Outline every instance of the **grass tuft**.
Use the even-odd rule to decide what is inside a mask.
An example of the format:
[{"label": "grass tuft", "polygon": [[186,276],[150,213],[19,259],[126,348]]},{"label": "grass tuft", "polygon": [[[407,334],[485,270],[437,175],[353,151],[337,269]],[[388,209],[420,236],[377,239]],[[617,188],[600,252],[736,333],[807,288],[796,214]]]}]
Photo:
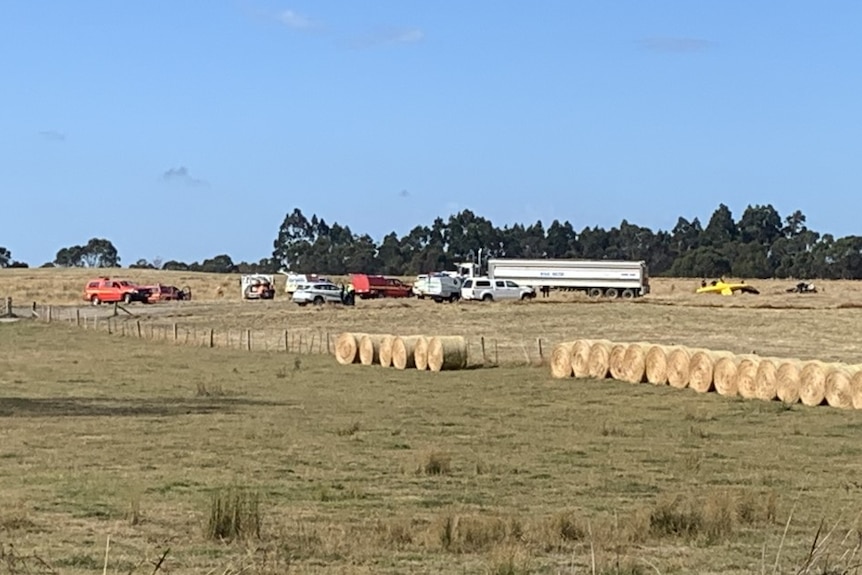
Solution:
[{"label": "grass tuft", "polygon": [[427,475],[445,475],[451,473],[451,456],[443,451],[433,450],[426,455],[425,460],[421,468],[422,472]]},{"label": "grass tuft", "polygon": [[206,529],[207,538],[219,541],[230,541],[242,539],[260,538],[261,526],[260,495],[256,492],[232,487],[218,490],[212,495]]}]

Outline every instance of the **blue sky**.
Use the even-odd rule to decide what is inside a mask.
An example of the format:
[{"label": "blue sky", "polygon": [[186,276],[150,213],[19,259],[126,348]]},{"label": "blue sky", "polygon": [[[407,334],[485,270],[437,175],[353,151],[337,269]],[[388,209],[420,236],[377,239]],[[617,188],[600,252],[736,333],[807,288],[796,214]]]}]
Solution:
[{"label": "blue sky", "polygon": [[622,219],[655,229],[671,229],[680,215],[706,221],[719,203],[726,203],[737,218],[748,204],[773,204],[783,216],[801,208],[811,228],[838,236],[857,234],[862,178],[862,3],[855,1],[575,1],[393,1],[146,1],[6,1],[0,9],[0,199],[0,245],[33,266],[52,260],[59,248],[102,236],[114,241],[125,265],[141,258],[200,260],[221,253],[250,262],[268,256],[283,216],[295,207],[379,238],[468,208],[500,225],[569,219],[576,228],[618,225]]}]

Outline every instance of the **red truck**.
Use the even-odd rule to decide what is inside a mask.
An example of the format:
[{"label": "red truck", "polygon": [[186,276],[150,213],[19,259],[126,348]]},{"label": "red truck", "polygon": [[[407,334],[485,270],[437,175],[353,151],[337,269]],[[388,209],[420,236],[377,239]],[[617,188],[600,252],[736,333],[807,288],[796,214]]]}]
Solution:
[{"label": "red truck", "polygon": [[412,297],[412,286],[409,285],[396,278],[391,278],[380,275],[354,274],[350,274],[352,286],[356,295],[362,299],[366,299],[384,297]]}]

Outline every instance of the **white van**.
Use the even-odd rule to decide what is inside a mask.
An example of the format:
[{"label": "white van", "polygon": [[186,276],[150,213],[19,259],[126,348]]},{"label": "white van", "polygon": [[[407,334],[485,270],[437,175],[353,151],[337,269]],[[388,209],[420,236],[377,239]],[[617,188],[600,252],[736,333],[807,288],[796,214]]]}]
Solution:
[{"label": "white van", "polygon": [[520,286],[516,282],[509,280],[493,279],[486,277],[473,277],[465,280],[461,289],[461,295],[462,299],[469,300],[490,301],[512,299],[519,300],[531,299],[536,297],[536,293],[534,288],[526,286]]},{"label": "white van", "polygon": [[434,273],[436,274],[424,275],[419,275],[413,285],[413,294],[422,299],[427,297],[438,303],[445,301],[455,301],[461,297],[461,279],[458,277],[454,277],[446,273]]}]

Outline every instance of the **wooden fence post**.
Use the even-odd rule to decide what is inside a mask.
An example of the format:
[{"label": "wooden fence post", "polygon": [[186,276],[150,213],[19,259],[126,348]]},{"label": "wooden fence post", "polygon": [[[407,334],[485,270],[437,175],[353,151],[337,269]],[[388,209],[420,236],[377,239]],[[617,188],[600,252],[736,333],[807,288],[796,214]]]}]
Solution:
[{"label": "wooden fence post", "polygon": [[286,353],[289,352],[289,348],[288,331],[286,328],[284,331],[283,329],[283,336],[284,350]]},{"label": "wooden fence post", "polygon": [[330,334],[327,330],[326,335],[326,353],[329,354],[331,353],[330,348]]},{"label": "wooden fence post", "polygon": [[80,310],[76,308],[75,313],[75,322],[76,326],[80,326]]},{"label": "wooden fence post", "polygon": [[178,342],[178,325],[175,321],[173,324],[173,338],[174,342]]},{"label": "wooden fence post", "polygon": [[5,311],[4,316],[8,317],[12,317],[13,314],[12,309],[12,298],[10,297],[6,297],[5,302]]},{"label": "wooden fence post", "polygon": [[136,320],[136,325],[137,337],[140,338],[142,337],[142,330],[140,320]]},{"label": "wooden fence post", "polygon": [[214,347],[214,329],[210,327],[209,334],[209,347],[212,348]]},{"label": "wooden fence post", "polygon": [[495,338],[494,343],[495,363],[495,365],[499,365],[499,361],[498,348],[497,341]]},{"label": "wooden fence post", "polygon": [[539,358],[540,362],[544,361],[543,355],[542,340],[540,336],[538,339],[537,337],[537,345]]},{"label": "wooden fence post", "polygon": [[246,333],[246,345],[247,351],[251,351],[252,349],[251,334],[251,330],[247,328]]},{"label": "wooden fence post", "polygon": [[484,336],[480,336],[480,341],[482,357],[483,365],[487,363],[487,358],[486,351],[485,340]]}]

